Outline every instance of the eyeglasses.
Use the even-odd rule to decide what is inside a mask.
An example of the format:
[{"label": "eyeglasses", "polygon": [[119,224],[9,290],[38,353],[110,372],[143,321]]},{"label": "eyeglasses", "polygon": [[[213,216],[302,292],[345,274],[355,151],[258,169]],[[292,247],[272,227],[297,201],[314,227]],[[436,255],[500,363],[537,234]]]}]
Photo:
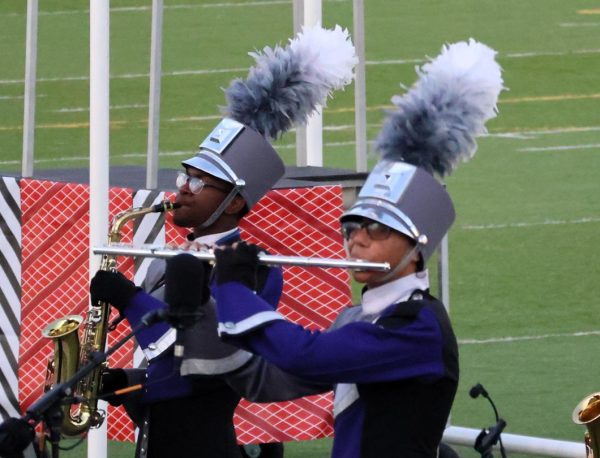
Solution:
[{"label": "eyeglasses", "polygon": [[210,187],[219,190],[223,192],[228,192],[228,190],[220,187],[209,184],[204,181],[198,177],[194,177],[189,175],[184,172],[179,172],[176,179],[176,187],[180,190],[187,184],[190,190],[193,194],[197,194],[201,192],[204,187]]},{"label": "eyeglasses", "polygon": [[370,220],[365,220],[361,221],[346,221],[341,223],[341,232],[345,240],[349,240],[357,230],[366,229],[368,236],[373,240],[385,240],[390,236],[392,229],[389,227],[378,222]]}]

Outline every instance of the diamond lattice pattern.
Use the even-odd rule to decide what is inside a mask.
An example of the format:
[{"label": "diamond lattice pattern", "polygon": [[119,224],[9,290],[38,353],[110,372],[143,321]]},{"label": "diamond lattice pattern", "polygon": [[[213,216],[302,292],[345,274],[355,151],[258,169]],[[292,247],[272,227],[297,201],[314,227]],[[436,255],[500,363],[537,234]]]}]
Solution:
[{"label": "diamond lattice pattern", "polygon": [[[21,183],[22,217],[22,314],[20,352],[19,385],[21,408],[25,409],[42,394],[47,361],[53,350],[52,343],[41,337],[42,330],[49,322],[69,314],[84,315],[88,307],[89,260],[89,186],[23,179]],[[266,248],[273,254],[336,258],[343,258],[343,245],[338,229],[338,220],[342,210],[341,187],[318,187],[270,191],[241,224],[243,237]],[[255,404],[242,401],[236,412],[236,426],[239,440],[243,443],[316,439],[332,434],[331,395],[319,395],[283,403]],[[285,286],[279,310],[289,319],[312,329],[321,329],[328,326],[341,307],[350,302],[349,277],[345,270],[289,267],[284,269]],[[133,425],[123,410],[108,407],[108,437],[115,440],[134,440]],[[112,188],[110,194],[110,211],[112,216],[132,207],[132,193],[130,189]],[[108,361],[111,367],[132,367],[132,346],[130,342]],[[180,244],[186,232],[174,226],[168,214],[166,220],[166,243]],[[119,270],[131,278],[133,263],[130,259],[118,258]],[[133,223],[127,223],[121,232],[121,242],[131,243]],[[109,335],[108,345],[112,344],[128,330],[122,325]]]}]

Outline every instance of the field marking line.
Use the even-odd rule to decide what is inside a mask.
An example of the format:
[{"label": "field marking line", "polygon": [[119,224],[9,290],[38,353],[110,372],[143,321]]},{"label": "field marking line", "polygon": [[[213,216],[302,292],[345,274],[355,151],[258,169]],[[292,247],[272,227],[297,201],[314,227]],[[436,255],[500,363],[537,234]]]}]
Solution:
[{"label": "field marking line", "polygon": [[[499,100],[498,104],[509,103],[539,102],[570,100],[600,99],[600,93],[592,93],[594,94],[581,95],[569,94],[550,96],[537,96],[516,98]],[[206,116],[187,116],[175,117],[164,119],[168,122],[186,122],[205,121],[219,119],[222,117],[215,115],[210,115]],[[70,107],[52,110],[54,112],[60,113],[79,112],[89,111],[89,107]],[[394,105],[377,105],[365,108],[367,112],[393,110]],[[326,111],[330,114],[351,113],[355,111],[354,107],[341,107],[343,108],[329,109]],[[130,104],[128,105],[117,105],[109,107],[113,109],[146,108],[148,104]],[[18,96],[0,96],[0,100],[23,99],[22,95]],[[514,133],[501,133],[499,134],[490,134],[496,136],[510,136]],[[37,97],[45,97],[48,95],[44,94]],[[340,127],[340,131],[347,127]],[[331,130],[335,129],[331,126]],[[518,136],[518,133],[513,134]]]},{"label": "field marking line", "polygon": [[[507,58],[518,58],[541,57],[561,56],[587,54],[596,54],[600,53],[600,48],[593,48],[589,49],[584,49],[565,51],[530,51],[516,52],[498,53],[498,59]],[[370,60],[365,61],[365,64],[374,66],[379,65],[393,65],[414,64],[418,64],[427,62],[427,59],[419,58],[404,58],[400,59],[386,59],[374,61]]]},{"label": "field marking line", "polygon": [[387,65],[392,65],[415,64],[420,64],[426,62],[426,59],[420,58],[404,58],[402,59],[394,59],[372,60],[366,60],[364,64],[370,66]]},{"label": "field marking line", "polygon": [[[35,126],[37,130],[38,129],[79,129],[83,128],[88,129],[90,126],[89,121],[85,121],[87,122],[69,123],[39,124]],[[125,121],[110,121],[110,128],[120,128],[129,123]],[[22,130],[22,126],[0,126],[0,131],[7,131]]]},{"label": "field marking line", "polygon": [[[14,96],[0,96],[0,101],[7,100],[5,101],[16,100],[20,100],[24,99],[24,95],[16,95]],[[36,98],[43,98],[48,97],[48,95],[44,93],[41,93],[36,95]]]},{"label": "field marking line", "polygon": [[[576,133],[595,132],[600,131],[600,126],[571,126],[551,129],[519,130],[500,132],[493,132],[481,135],[481,138],[489,137],[494,138],[504,138],[529,140],[541,135],[553,135],[567,133]],[[210,115],[206,116],[196,116],[167,118],[162,121],[175,123],[180,122],[197,122],[212,121],[222,119],[221,115]],[[334,131],[351,130],[356,127],[352,124],[345,124],[339,125],[334,124],[323,126],[324,131]],[[0,126],[0,131],[9,131],[22,130],[22,125],[17,125],[13,126]],[[67,124],[67,128],[88,128],[89,124],[82,123],[74,124]],[[65,124],[42,124],[35,127],[38,128],[57,128]],[[129,123],[147,123],[147,120],[127,121],[123,120],[119,122],[119,127]],[[368,124],[367,127],[377,127],[381,125],[377,123],[375,124]],[[382,107],[371,107],[366,110],[371,111]],[[353,109],[342,109],[338,111],[353,111]],[[336,113],[338,110],[332,110],[328,113]],[[373,139],[370,143],[374,143]],[[294,128],[289,131],[294,131]],[[63,109],[66,111],[70,109]]]},{"label": "field marking line", "polygon": [[[240,2],[224,2],[214,3],[194,4],[164,5],[164,10],[191,9],[230,8],[247,7],[251,7],[274,6],[284,4],[293,4],[292,0],[258,0],[260,1]],[[77,10],[38,11],[40,16],[49,16],[70,15],[89,14],[89,9],[80,9]],[[153,10],[151,6],[134,6],[130,7],[118,7],[110,8],[110,13],[115,13],[144,12]],[[9,17],[14,17],[25,16],[27,13],[10,13],[0,14],[0,16]],[[331,3],[340,3],[349,0],[325,0]]]},{"label": "field marking line", "polygon": [[571,127],[567,127],[548,129],[524,130],[520,131],[520,130],[510,132],[488,133],[487,136],[493,136],[518,135],[542,135],[555,134],[572,133],[591,132],[600,131],[600,126],[585,126],[583,127],[573,126]]},{"label": "field marking line", "polygon": [[595,99],[600,99],[600,93],[584,94],[575,94],[568,93],[564,94],[558,95],[541,96],[519,97],[515,98],[511,98],[499,99],[498,104],[510,103],[535,102],[555,101],[570,100]]},{"label": "field marking line", "polygon": [[570,23],[559,23],[560,28],[561,27],[569,27],[573,28],[584,27],[595,27],[600,26],[600,22],[572,22]]},{"label": "field marking line", "polygon": [[[483,137],[503,138],[527,140],[535,139],[536,137],[544,135],[558,135],[567,133],[578,133],[595,132],[600,131],[600,126],[591,126],[579,127],[573,126],[571,127],[554,128],[531,130],[520,130],[504,132],[494,132],[483,135]],[[521,151],[526,148],[521,149],[516,150]]]},{"label": "field marking line", "polygon": [[600,8],[594,8],[592,9],[585,9],[579,10],[578,9],[577,14],[586,15],[591,15],[600,14]]},{"label": "field marking line", "polygon": [[[523,227],[558,224],[575,224],[582,223],[599,222],[600,219],[594,218],[584,218],[580,220],[566,221],[556,221],[550,220],[542,222],[528,223],[501,224],[481,225],[467,225],[461,227],[464,229],[470,230],[485,229],[494,229],[512,227]],[[89,160],[89,156],[63,156],[50,159],[35,159],[34,164],[50,162],[56,161],[63,162],[83,160]],[[147,156],[147,152],[130,152],[132,153],[111,154],[111,157],[120,158],[143,158]],[[355,145],[355,141],[340,141],[338,142],[326,142],[323,146],[327,148],[346,147]],[[193,153],[192,149],[184,151],[162,151],[159,153],[161,157],[174,156],[179,156]],[[294,142],[285,144],[273,145],[277,150],[289,150],[297,148]],[[9,165],[20,164],[21,160],[8,160],[4,161],[0,161],[0,165]],[[68,125],[69,129],[79,127],[74,125]],[[115,122],[119,128],[122,127],[122,123]],[[375,141],[368,141],[368,145],[372,145]],[[0,131],[8,129],[0,127]]]},{"label": "field marking line", "polygon": [[[180,122],[186,122],[209,121],[219,120],[223,118],[223,116],[215,115],[208,115],[206,116],[198,116],[176,117],[168,118],[163,121],[167,122],[171,122],[175,123]],[[355,129],[355,124],[346,125],[340,124],[342,125],[324,125],[322,130],[329,131],[335,131],[350,130]],[[328,113],[349,112],[353,112],[355,109],[342,109],[340,110],[332,110]],[[379,127],[379,124],[367,124],[367,127]],[[290,128],[287,132],[295,131],[295,128]]]},{"label": "field marking line", "polygon": [[521,341],[542,340],[552,338],[579,337],[596,336],[600,335],[600,331],[582,331],[584,332],[566,333],[546,334],[531,336],[524,336],[506,337],[483,339],[459,339],[457,344],[464,345],[478,345],[482,344],[505,343],[517,342]]},{"label": "field marking line", "polygon": [[[129,104],[125,105],[111,105],[109,108],[112,110],[133,109],[144,108],[148,108],[148,104]],[[64,108],[51,110],[52,112],[59,113],[85,112],[89,112],[89,107],[73,107],[69,108]]]},{"label": "field marking line", "polygon": [[517,151],[522,152],[536,152],[559,151],[564,151],[584,149],[591,149],[600,148],[600,144],[582,144],[580,145],[562,145],[558,146],[538,147],[526,147],[517,149]]},{"label": "field marking line", "polygon": [[[198,75],[206,75],[224,73],[240,73],[248,70],[248,68],[227,68],[225,69],[212,69],[186,70],[167,72],[162,72],[161,76],[175,76]],[[89,81],[89,76],[85,75],[83,76],[49,77],[41,77],[36,80],[39,83],[70,81]],[[127,79],[148,78],[150,73],[124,73],[126,74],[110,75],[110,79]],[[0,80],[0,84],[23,84],[25,80]]]},{"label": "field marking line", "polygon": [[[34,164],[39,164],[55,162],[84,161],[89,161],[89,156],[62,156],[49,159],[34,159]],[[162,151],[158,154],[162,157],[176,157],[186,155],[195,154],[195,150],[193,148],[189,150],[179,151]],[[111,153],[111,158],[143,158],[147,157],[147,152],[134,152],[130,153],[123,153],[119,154]],[[331,147],[351,146],[355,145],[355,141],[350,141],[346,142],[332,142],[324,144],[324,146]],[[279,150],[284,150],[295,149],[296,147],[295,142],[294,144],[274,145],[275,148]],[[0,160],[0,166],[5,165],[12,165],[21,164],[21,159],[17,160]]]},{"label": "field marking line", "polygon": [[577,224],[596,223],[600,222],[600,217],[585,217],[580,219],[570,220],[548,220],[537,222],[524,222],[496,224],[474,225],[462,225],[460,229],[471,230],[484,230],[493,229],[516,228],[523,228],[552,225],[564,225]]},{"label": "field marking line", "polygon": [[564,56],[573,54],[577,55],[582,54],[596,54],[600,53],[600,49],[596,48],[589,49],[585,49],[566,51],[553,51],[531,52],[516,52],[499,55],[499,57],[516,58],[539,57]]},{"label": "field marking line", "polygon": [[[175,76],[198,75],[212,74],[225,73],[232,73],[247,72],[249,68],[236,68],[214,69],[188,70],[181,70],[168,72],[162,76]],[[130,75],[132,76],[125,75],[125,77],[137,77],[134,75]],[[148,76],[147,74],[143,76]]]},{"label": "field marking line", "polygon": [[[74,81],[85,81],[89,80],[89,76],[66,76],[64,77],[55,77],[45,78],[41,77],[36,79],[36,82],[51,82]],[[0,84],[23,84],[25,80],[21,79],[19,80],[0,80]]]},{"label": "field marking line", "polygon": [[214,115],[208,115],[206,116],[202,116],[180,117],[174,117],[165,119],[166,122],[187,122],[206,121],[210,121],[215,120],[222,119],[222,116]]},{"label": "field marking line", "polygon": [[[526,52],[499,54],[500,58],[504,57],[509,58],[523,58],[545,56],[561,56],[573,54],[600,54],[600,49],[582,49],[582,50],[550,52]],[[246,72],[249,68],[243,68],[200,69],[194,70],[179,70],[168,72],[161,72],[163,77],[175,76],[198,75],[206,75],[222,73],[235,73]],[[426,59],[386,59],[377,61],[365,61],[366,65],[372,66],[383,65],[397,65],[425,63]],[[48,77],[39,77],[36,82],[82,81],[90,80],[88,75],[80,76]],[[125,79],[148,78],[150,73],[124,73],[126,74],[111,75],[109,79]],[[7,79],[5,80],[0,80],[0,84],[24,84],[24,79]]]},{"label": "field marking line", "polygon": [[530,140],[535,138],[534,136],[528,135],[524,133],[518,132],[508,132],[504,133],[489,133],[484,136],[495,138],[503,138],[523,140]]},{"label": "field marking line", "polygon": [[[225,8],[238,7],[270,6],[284,4],[288,4],[293,3],[289,0],[271,0],[267,1],[256,1],[240,3],[226,2],[218,3],[196,4],[164,5],[164,10],[191,9]],[[147,11],[151,11],[151,6],[139,6],[137,7],[116,7],[110,9],[111,13]]]},{"label": "field marking line", "polygon": [[[39,124],[34,127],[37,129],[79,129],[85,129],[89,128],[89,121],[81,121],[83,122],[63,123],[51,123]],[[143,120],[129,121],[123,120],[115,121],[111,121],[111,127],[120,128],[126,125],[135,124],[147,124],[147,119],[141,119]],[[345,126],[324,126],[323,131],[334,131],[351,130],[355,128],[354,124]],[[223,118],[222,116],[207,116],[205,117],[195,117],[195,119],[187,119],[184,121],[210,121],[219,120]],[[21,125],[14,125],[10,126],[0,126],[0,131],[21,131],[24,127]],[[182,120],[167,119],[166,122],[181,122]],[[372,123],[371,127],[377,127],[378,125]],[[292,133],[296,129],[291,129],[287,131]],[[71,113],[79,110],[70,110]],[[282,144],[278,146],[281,147],[287,144]],[[374,140],[369,142],[373,144]],[[295,146],[290,144],[290,147]]]}]

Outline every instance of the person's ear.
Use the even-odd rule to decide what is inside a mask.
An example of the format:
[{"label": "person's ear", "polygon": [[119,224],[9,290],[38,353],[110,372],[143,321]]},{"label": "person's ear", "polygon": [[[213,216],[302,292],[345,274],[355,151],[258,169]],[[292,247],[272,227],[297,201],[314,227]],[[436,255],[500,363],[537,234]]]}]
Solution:
[{"label": "person's ear", "polygon": [[237,194],[225,209],[224,213],[229,214],[237,214],[244,208],[246,204],[245,201],[241,195]]}]

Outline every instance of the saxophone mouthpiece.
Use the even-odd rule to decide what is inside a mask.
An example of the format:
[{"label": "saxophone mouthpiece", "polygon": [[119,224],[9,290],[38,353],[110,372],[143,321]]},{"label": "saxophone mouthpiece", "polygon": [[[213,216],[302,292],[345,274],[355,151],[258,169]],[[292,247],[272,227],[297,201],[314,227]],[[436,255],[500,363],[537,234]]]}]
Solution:
[{"label": "saxophone mouthpiece", "polygon": [[151,210],[154,212],[160,213],[174,210],[181,207],[180,203],[173,202],[169,200],[166,200],[162,202],[162,203],[154,205]]}]

